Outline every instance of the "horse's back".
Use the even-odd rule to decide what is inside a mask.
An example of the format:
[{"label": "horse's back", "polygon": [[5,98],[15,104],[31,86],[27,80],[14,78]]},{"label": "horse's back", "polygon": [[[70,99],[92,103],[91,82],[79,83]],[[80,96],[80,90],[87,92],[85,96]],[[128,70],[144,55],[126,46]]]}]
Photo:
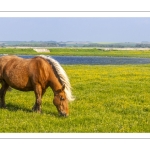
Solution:
[{"label": "horse's back", "polygon": [[6,80],[5,81],[6,83],[12,87],[17,89],[22,88],[24,88],[28,82],[28,77],[26,77],[27,72],[26,74],[27,67],[24,67],[24,62],[26,62],[26,60],[22,58],[12,55],[6,55],[8,56],[4,56],[0,57],[0,79]]},{"label": "horse's back", "polygon": [[0,78],[3,71],[7,64],[8,65],[9,63],[9,67],[13,66],[11,65],[15,63],[18,64],[22,61],[24,61],[24,59],[14,55],[8,55],[0,57]]},{"label": "horse's back", "polygon": [[35,85],[38,83],[40,83],[43,88],[45,88],[48,81],[50,66],[48,62],[44,59],[40,57],[35,57],[31,59],[24,59],[20,57],[15,56],[11,56],[7,55],[9,56],[4,56],[0,58],[0,79],[4,79],[5,80],[7,84],[16,89],[26,91],[33,90]]},{"label": "horse's back", "polygon": [[5,66],[7,63],[13,59],[17,59],[20,58],[14,55],[7,55],[5,56],[1,56],[0,59],[0,66],[1,68]]},{"label": "horse's back", "polygon": [[4,56],[1,56],[0,59],[0,79],[2,76],[3,69],[8,62],[15,58],[16,58],[18,57],[14,55],[10,56],[12,55],[8,55]]}]

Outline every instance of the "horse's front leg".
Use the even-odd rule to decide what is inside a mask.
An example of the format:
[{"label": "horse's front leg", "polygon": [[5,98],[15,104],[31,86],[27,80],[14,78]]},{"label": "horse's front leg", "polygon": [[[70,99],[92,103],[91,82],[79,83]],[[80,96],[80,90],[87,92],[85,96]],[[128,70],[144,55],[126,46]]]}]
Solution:
[{"label": "horse's front leg", "polygon": [[0,90],[0,106],[1,108],[5,108],[5,96],[6,92],[9,87],[9,85],[4,81],[1,82],[2,86]]},{"label": "horse's front leg", "polygon": [[36,85],[34,90],[36,99],[35,101],[35,105],[33,106],[32,110],[37,112],[40,113],[41,113],[41,107],[42,99],[41,101],[43,91],[42,93],[42,90],[41,85],[37,84],[39,85]]}]

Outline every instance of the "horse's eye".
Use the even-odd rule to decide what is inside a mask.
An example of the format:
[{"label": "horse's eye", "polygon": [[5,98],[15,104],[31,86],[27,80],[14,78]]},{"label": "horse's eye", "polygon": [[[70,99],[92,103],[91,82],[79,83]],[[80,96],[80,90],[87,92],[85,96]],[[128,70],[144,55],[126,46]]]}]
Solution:
[{"label": "horse's eye", "polygon": [[64,99],[61,95],[60,100],[64,100]]}]

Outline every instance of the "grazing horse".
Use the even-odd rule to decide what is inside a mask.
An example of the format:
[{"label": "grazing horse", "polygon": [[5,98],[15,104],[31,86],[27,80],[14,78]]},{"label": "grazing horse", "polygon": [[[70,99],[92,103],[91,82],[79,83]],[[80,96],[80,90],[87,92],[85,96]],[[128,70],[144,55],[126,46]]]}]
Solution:
[{"label": "grazing horse", "polygon": [[51,88],[54,94],[53,104],[55,105],[60,115],[64,116],[68,116],[69,113],[68,102],[74,100],[73,95],[72,97],[71,87],[67,74],[58,62],[50,57],[44,56],[37,56],[33,58],[29,59],[24,59],[20,57],[13,55],[8,55],[0,57],[0,82],[2,86],[0,90],[0,106],[5,109],[5,94],[9,87],[22,91],[34,91],[36,99],[35,101],[35,105],[33,106],[32,110],[37,112],[41,112],[41,107],[42,97],[48,87],[52,87]]}]

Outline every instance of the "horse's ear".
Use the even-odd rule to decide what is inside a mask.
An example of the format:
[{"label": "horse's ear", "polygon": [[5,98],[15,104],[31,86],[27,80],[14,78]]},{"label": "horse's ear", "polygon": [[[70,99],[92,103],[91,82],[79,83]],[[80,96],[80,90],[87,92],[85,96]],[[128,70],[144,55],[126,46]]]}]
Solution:
[{"label": "horse's ear", "polygon": [[55,90],[55,95],[59,94],[60,92],[64,91],[65,87],[65,85],[63,85],[62,88],[56,91]]},{"label": "horse's ear", "polygon": [[65,89],[65,85],[64,83],[61,90],[63,91]]}]

